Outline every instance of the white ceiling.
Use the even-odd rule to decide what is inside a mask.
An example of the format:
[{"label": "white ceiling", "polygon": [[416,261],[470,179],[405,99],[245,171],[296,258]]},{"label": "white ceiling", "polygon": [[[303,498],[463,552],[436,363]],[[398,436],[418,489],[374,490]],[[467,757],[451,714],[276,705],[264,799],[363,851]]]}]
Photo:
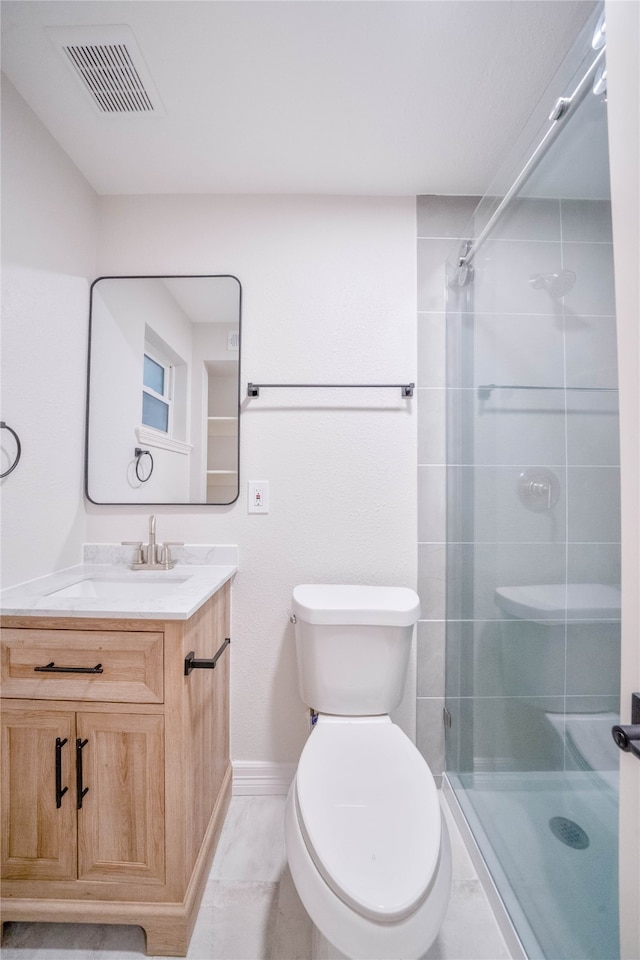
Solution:
[{"label": "white ceiling", "polygon": [[[4,72],[99,194],[192,193],[290,193],[395,195],[484,193],[510,144],[515,140],[594,5],[588,0],[257,0],[3,0],[2,5],[2,64]],[[126,24],[131,28],[166,110],[162,115],[100,116],[47,34],[45,26]]]}]

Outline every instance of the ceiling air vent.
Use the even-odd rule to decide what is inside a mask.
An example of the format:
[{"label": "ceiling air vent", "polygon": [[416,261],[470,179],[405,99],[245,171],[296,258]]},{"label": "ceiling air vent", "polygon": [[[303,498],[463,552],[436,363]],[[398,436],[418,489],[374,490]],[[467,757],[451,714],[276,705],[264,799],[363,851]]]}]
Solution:
[{"label": "ceiling air vent", "polygon": [[100,113],[104,115],[122,115],[161,114],[165,112],[159,96],[131,30],[128,26],[96,26],[92,27],[47,28],[47,33]]}]

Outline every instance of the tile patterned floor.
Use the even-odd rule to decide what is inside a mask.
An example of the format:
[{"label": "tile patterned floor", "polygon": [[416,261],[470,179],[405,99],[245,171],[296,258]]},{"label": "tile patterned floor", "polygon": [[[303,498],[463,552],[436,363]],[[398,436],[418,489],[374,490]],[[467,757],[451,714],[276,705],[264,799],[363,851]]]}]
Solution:
[{"label": "tile patterned floor", "polygon": [[[233,797],[216,853],[188,953],[189,960],[309,960],[311,933],[310,923],[295,890],[285,861],[283,828],[284,796],[245,797]],[[452,840],[454,869],[454,885],[448,913],[438,937],[425,960],[508,960],[509,954],[455,824],[445,808]],[[144,932],[138,927],[105,925],[6,923],[2,949],[2,960],[140,960],[145,954]]]}]

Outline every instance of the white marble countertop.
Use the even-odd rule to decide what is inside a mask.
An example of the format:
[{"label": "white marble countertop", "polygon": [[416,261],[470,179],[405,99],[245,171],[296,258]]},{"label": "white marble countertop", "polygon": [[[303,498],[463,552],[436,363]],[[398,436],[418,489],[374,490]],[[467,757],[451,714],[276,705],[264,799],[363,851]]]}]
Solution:
[{"label": "white marble countertop", "polygon": [[[172,569],[165,571],[129,570],[130,553],[112,545],[86,545],[84,551],[85,562],[0,591],[0,612],[6,616],[61,617],[75,616],[85,618],[186,620],[225,583],[234,577],[238,569],[237,547],[198,545],[176,549],[177,563]],[[107,581],[110,596],[57,596],[55,592],[92,579],[99,586]],[[148,583],[159,583],[165,587],[159,596],[136,596],[136,584],[140,584],[142,595]],[[88,556],[93,560],[103,560],[108,556],[111,562],[87,562]],[[123,584],[121,596],[117,586]]]}]

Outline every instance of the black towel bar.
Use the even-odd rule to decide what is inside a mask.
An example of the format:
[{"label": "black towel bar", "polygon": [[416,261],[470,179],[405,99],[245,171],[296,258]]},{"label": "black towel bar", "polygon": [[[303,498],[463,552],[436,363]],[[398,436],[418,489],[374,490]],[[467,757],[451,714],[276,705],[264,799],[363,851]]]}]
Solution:
[{"label": "black towel bar", "polygon": [[403,398],[412,397],[414,393],[415,383],[403,384],[357,384],[339,383],[335,384],[303,383],[280,384],[274,383],[257,384],[250,381],[247,385],[247,393],[248,397],[258,397],[260,393],[260,388],[351,388],[355,389],[378,388],[388,388],[401,389]]},{"label": "black towel bar", "polygon": [[230,638],[226,638],[212,659],[196,659],[194,651],[191,651],[186,655],[184,663],[184,675],[188,676],[192,669],[214,669],[218,660],[225,649],[230,643]]}]

